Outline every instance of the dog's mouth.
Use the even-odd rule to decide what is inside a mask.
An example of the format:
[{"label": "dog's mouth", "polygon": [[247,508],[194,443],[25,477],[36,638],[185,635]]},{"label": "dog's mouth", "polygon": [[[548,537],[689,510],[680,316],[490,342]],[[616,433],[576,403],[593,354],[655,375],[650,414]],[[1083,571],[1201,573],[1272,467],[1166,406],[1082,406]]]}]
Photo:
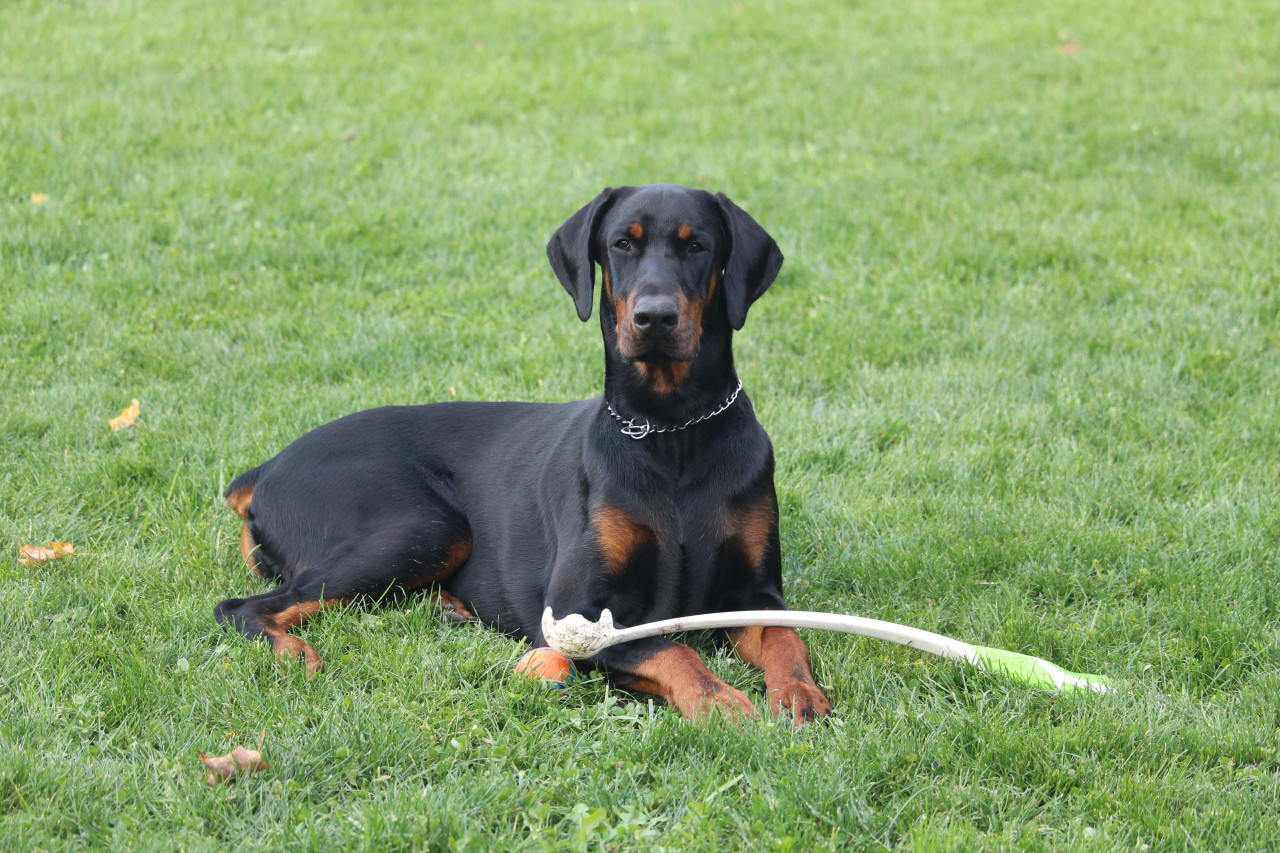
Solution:
[{"label": "dog's mouth", "polygon": [[697,341],[676,341],[667,337],[655,341],[641,342],[640,346],[631,347],[619,346],[619,353],[632,365],[643,382],[656,393],[667,395],[678,391],[690,375],[697,348]]},{"label": "dog's mouth", "polygon": [[695,359],[697,346],[696,341],[676,340],[668,337],[653,341],[645,340],[625,342],[620,341],[619,351],[623,358],[635,363],[653,367],[658,367],[678,363],[689,363]]}]

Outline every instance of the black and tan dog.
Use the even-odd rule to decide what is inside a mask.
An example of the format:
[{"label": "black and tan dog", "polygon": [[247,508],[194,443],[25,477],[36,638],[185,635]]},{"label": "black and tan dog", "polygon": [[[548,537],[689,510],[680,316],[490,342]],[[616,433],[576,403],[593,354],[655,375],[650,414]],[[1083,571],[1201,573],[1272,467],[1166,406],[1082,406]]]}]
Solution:
[{"label": "black and tan dog", "polygon": [[[249,637],[267,639],[279,654],[304,657],[308,673],[324,666],[314,648],[287,632],[325,607],[405,590],[427,590],[457,620],[475,619],[540,646],[543,607],[596,619],[607,606],[619,626],[720,610],[784,608],[772,446],[735,374],[731,344],[751,305],[772,283],[783,260],[775,241],[727,197],[668,185],[607,189],[557,229],[548,246],[549,261],[585,322],[591,315],[597,263],[602,270],[600,314],[606,361],[604,396],[565,404],[454,402],[370,410],[329,423],[302,436],[274,458],[236,478],[226,492],[227,503],[245,520],[240,546],[253,570],[282,582],[274,591],[217,604],[215,617]],[[624,687],[659,695],[689,717],[719,709],[735,717],[757,714],[747,696],[713,676],[694,650],[663,637],[614,646],[587,662]],[[812,678],[806,648],[793,629],[744,627],[727,633],[739,657],[762,670],[772,710],[789,709],[797,722],[827,715],[830,705]]]}]

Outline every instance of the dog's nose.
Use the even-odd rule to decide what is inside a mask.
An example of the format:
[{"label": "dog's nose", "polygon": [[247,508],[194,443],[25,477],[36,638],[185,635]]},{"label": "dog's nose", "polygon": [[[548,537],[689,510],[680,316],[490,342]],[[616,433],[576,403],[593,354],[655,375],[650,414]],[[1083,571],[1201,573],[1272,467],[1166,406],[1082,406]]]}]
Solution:
[{"label": "dog's nose", "polygon": [[637,300],[633,309],[632,322],[637,329],[646,334],[660,335],[668,333],[678,325],[679,319],[678,306],[673,298],[661,296],[644,296]]}]

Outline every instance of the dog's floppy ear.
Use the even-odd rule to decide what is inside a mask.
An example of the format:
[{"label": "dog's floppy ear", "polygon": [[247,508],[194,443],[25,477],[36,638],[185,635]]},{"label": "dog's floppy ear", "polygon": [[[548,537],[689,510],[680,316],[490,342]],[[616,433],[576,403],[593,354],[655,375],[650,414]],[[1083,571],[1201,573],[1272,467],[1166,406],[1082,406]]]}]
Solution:
[{"label": "dog's floppy ear", "polygon": [[753,218],[722,193],[717,193],[716,198],[719,204],[722,222],[730,241],[730,252],[725,265],[724,288],[730,324],[734,330],[740,330],[744,325],[748,308],[774,281],[783,262],[783,256],[775,241]]},{"label": "dog's floppy ear", "polygon": [[602,217],[615,198],[615,190],[607,187],[593,200],[570,217],[552,236],[546,249],[549,261],[559,280],[572,297],[579,317],[584,322],[591,318],[594,290],[594,267],[596,262],[594,240]]}]

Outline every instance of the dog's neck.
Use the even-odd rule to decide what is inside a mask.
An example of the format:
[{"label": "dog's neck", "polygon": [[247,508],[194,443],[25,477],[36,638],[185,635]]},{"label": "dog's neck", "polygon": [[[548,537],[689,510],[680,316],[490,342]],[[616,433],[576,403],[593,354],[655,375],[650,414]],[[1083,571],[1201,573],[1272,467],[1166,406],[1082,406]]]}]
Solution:
[{"label": "dog's neck", "polygon": [[618,420],[649,424],[655,430],[690,426],[690,422],[729,408],[726,404],[738,394],[739,384],[732,357],[732,331],[704,332],[697,355],[692,362],[677,362],[665,365],[644,365],[622,358],[611,341],[606,340],[605,398]]}]

